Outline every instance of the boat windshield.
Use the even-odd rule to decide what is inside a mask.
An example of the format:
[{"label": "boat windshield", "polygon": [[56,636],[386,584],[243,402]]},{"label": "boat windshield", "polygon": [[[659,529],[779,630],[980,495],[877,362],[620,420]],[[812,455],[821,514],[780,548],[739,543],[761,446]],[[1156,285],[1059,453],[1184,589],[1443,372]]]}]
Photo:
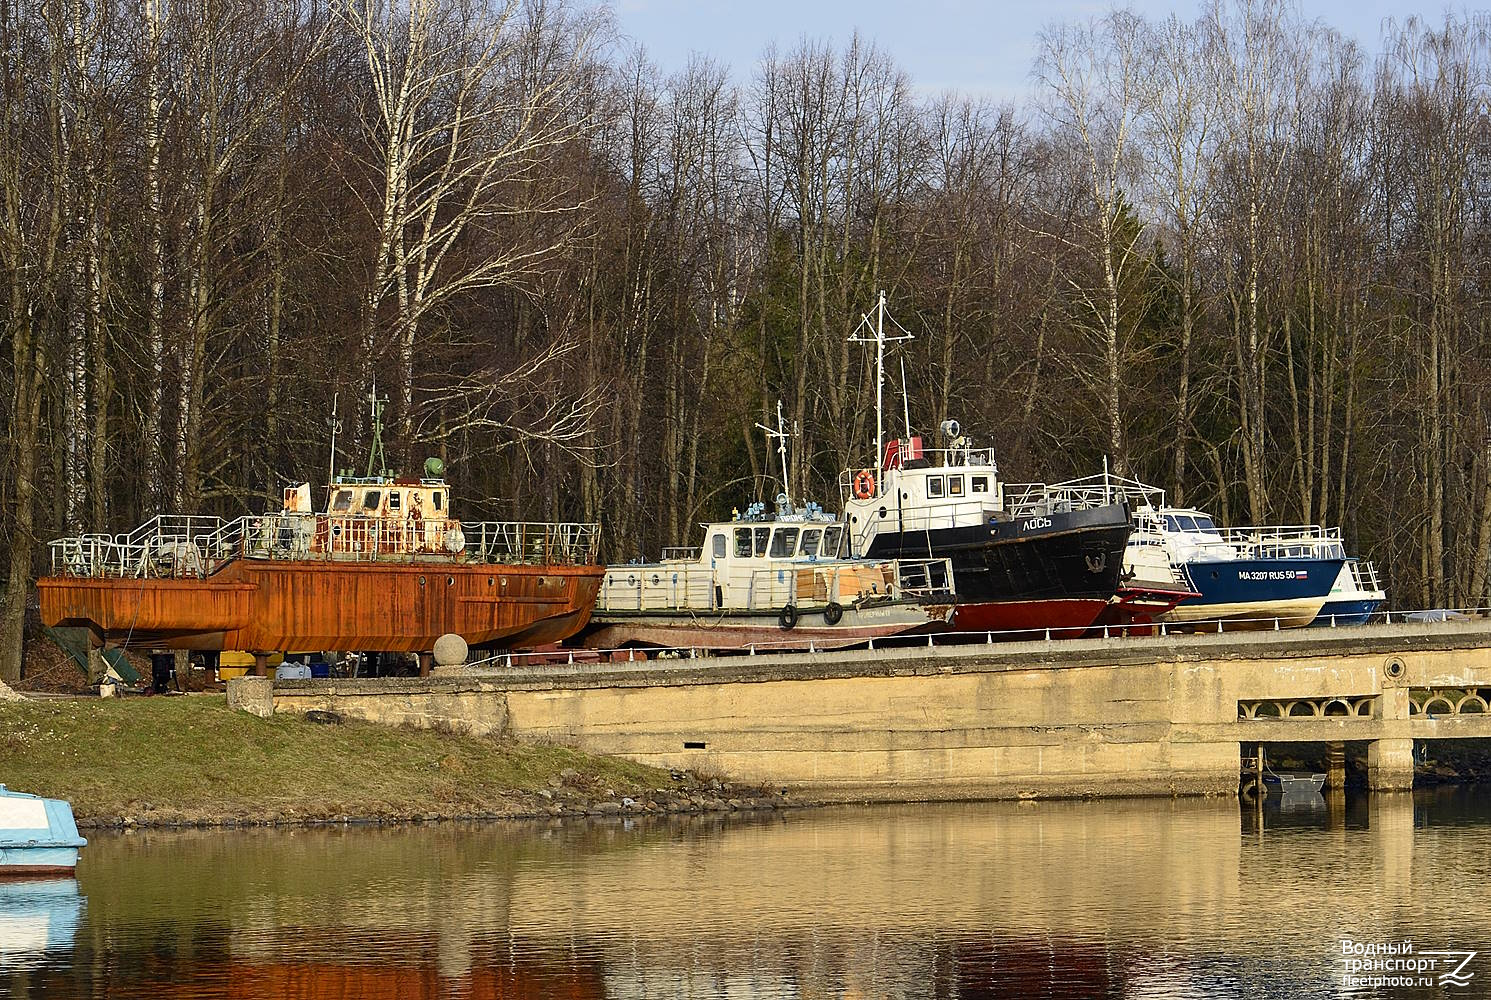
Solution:
[{"label": "boat windshield", "polygon": [[1218,533],[1217,529],[1212,519],[1208,516],[1203,515],[1199,515],[1194,518],[1195,530],[1206,533],[1214,534]]},{"label": "boat windshield", "polygon": [[771,545],[770,556],[774,558],[789,558],[794,555],[799,529],[794,528],[778,528],[773,536]]},{"label": "boat windshield", "polygon": [[826,528],[822,553],[827,558],[837,558],[840,550],[840,546],[843,530],[842,526],[835,525]]},{"label": "boat windshield", "polygon": [[820,545],[823,533],[821,529],[804,529],[802,536],[802,540],[800,548],[800,554],[809,557],[817,557],[820,552]]}]

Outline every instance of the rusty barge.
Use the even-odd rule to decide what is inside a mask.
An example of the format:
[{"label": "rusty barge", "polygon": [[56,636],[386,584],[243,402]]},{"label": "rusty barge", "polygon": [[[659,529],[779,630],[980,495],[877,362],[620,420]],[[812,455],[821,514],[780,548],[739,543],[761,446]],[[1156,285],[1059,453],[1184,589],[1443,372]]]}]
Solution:
[{"label": "rusty barge", "polygon": [[144,649],[243,650],[256,653],[329,651],[428,653],[442,634],[457,634],[472,647],[515,648],[562,641],[587,625],[605,570],[595,563],[599,526],[590,523],[464,522],[450,518],[450,492],[438,460],[430,461],[422,478],[400,478],[386,474],[332,478],[325,511],[313,511],[309,483],[286,489],[280,512],[234,518],[161,515],[125,535],[78,535],[51,541],[52,573],[38,581],[42,619],[50,626],[86,627],[98,644]]}]

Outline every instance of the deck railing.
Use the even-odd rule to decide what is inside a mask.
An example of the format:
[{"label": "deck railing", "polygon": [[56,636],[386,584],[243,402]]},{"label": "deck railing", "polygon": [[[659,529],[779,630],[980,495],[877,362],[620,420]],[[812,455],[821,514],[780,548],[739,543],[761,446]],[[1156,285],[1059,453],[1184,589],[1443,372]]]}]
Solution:
[{"label": "deck railing", "polygon": [[593,523],[498,522],[464,522],[440,519],[380,518],[318,514],[266,514],[234,518],[158,516],[131,531],[115,535],[95,534],[61,538],[50,542],[53,575],[106,578],[205,578],[235,559],[355,561],[446,559],[470,563],[519,564],[593,564],[598,546],[599,526]]}]

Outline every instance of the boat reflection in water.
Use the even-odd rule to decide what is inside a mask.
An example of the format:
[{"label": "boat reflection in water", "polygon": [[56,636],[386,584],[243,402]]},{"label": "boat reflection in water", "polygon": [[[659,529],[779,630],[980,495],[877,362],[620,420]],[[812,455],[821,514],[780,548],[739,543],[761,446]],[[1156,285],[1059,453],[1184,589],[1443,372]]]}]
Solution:
[{"label": "boat reflection in water", "polygon": [[63,953],[72,949],[85,903],[75,878],[24,878],[0,880],[0,969],[11,970],[44,965],[49,953]]},{"label": "boat reflection in water", "polygon": [[1426,948],[1491,940],[1491,920],[1474,873],[1491,847],[1491,798],[1459,803],[1442,823],[1442,808],[1406,796],[1376,796],[1307,826],[1263,816],[1263,830],[1237,802],[1153,800],[828,809],[747,817],[374,829],[110,834],[94,837],[84,880],[88,910],[72,951],[47,949],[22,973],[8,960],[0,970],[0,996],[382,998],[948,997],[1302,997],[1338,993],[1340,939],[1414,941]]}]

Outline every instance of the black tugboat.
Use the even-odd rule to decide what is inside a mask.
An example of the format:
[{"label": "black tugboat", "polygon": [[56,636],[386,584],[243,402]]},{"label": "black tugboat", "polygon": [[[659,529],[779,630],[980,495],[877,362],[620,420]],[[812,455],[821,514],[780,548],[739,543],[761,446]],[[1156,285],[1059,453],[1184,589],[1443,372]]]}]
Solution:
[{"label": "black tugboat", "polygon": [[1079,634],[1097,622],[1120,588],[1124,553],[1132,526],[1126,503],[1102,503],[1039,484],[1007,486],[999,480],[992,453],[968,447],[950,421],[954,446],[930,463],[917,438],[889,443],[879,474],[865,469],[845,477],[845,516],[855,556],[870,558],[950,558],[958,593],[953,625],[959,631],[1023,631],[1049,628],[1064,635]]},{"label": "black tugboat", "polygon": [[845,472],[840,482],[851,555],[862,558],[950,558],[958,596],[952,627],[960,631],[1016,632],[1051,629],[1054,635],[1079,635],[1096,623],[1119,592],[1125,549],[1131,530],[1129,505],[1092,493],[1040,484],[1008,485],[1001,482],[992,450],[972,448],[955,420],[944,421],[941,429],[951,446],[941,452],[924,451],[919,437],[882,443],[883,351],[888,338],[885,334],[885,296],[882,292],[874,325],[867,316],[856,339],[877,344],[877,455],[882,456],[879,468]]}]

